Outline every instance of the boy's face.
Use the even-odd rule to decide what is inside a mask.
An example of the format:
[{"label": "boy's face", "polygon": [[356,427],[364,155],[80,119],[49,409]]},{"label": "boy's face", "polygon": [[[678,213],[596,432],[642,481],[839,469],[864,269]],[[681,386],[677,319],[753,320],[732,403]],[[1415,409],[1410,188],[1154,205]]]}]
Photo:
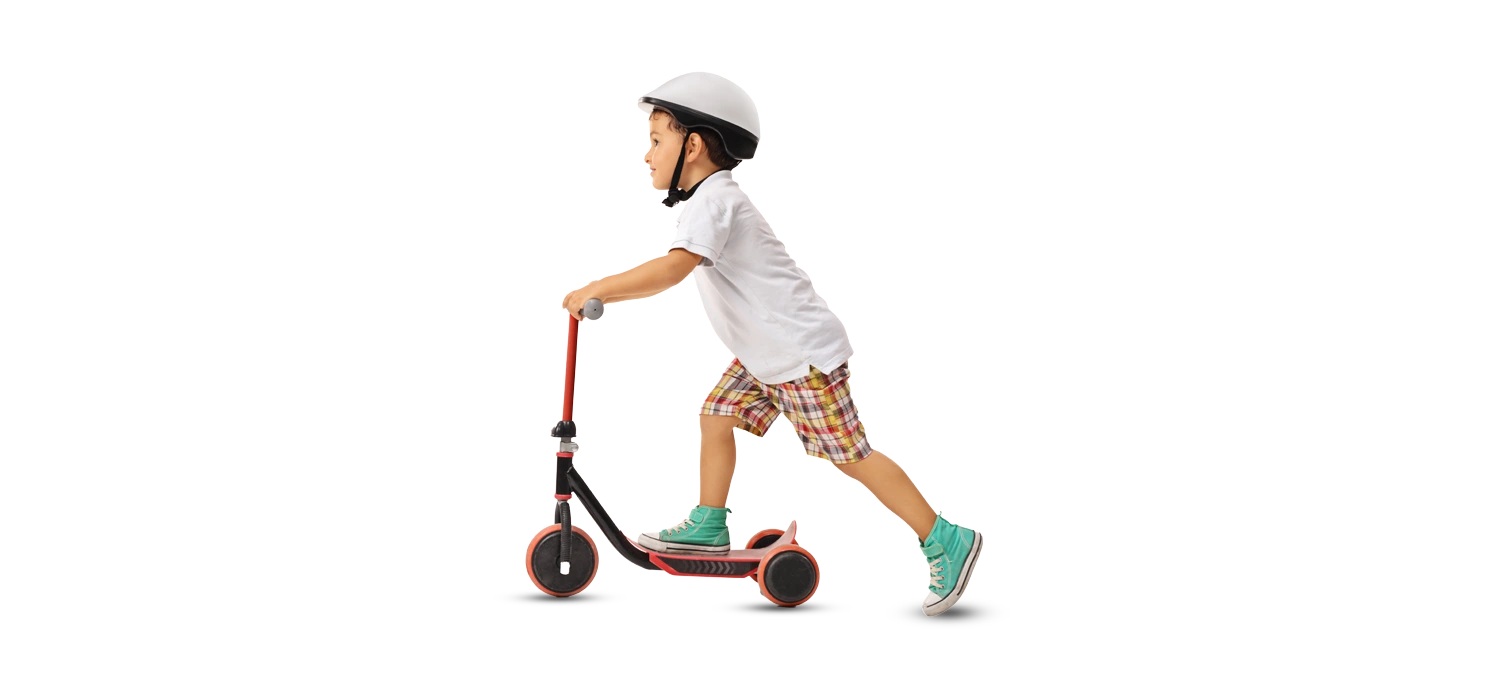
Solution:
[{"label": "boy's face", "polygon": [[669,126],[669,118],[662,114],[654,114],[649,121],[650,147],[645,157],[645,161],[650,167],[653,187],[658,190],[668,190],[683,140],[683,138]]}]

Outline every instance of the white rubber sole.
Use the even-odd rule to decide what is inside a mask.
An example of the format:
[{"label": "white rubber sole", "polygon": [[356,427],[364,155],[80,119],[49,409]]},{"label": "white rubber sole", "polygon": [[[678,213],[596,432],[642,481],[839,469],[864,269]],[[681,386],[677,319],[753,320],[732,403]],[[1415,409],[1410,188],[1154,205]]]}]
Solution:
[{"label": "white rubber sole", "polygon": [[667,542],[647,533],[642,533],[639,538],[638,543],[645,548],[661,553],[696,554],[723,554],[730,551],[729,544],[717,546]]},{"label": "white rubber sole", "polygon": [[968,584],[972,569],[979,557],[983,544],[983,538],[980,532],[974,532],[975,538],[972,548],[962,568],[959,585],[952,589],[949,594],[932,605],[923,606],[924,613],[928,616],[933,616],[941,614],[958,602]]}]

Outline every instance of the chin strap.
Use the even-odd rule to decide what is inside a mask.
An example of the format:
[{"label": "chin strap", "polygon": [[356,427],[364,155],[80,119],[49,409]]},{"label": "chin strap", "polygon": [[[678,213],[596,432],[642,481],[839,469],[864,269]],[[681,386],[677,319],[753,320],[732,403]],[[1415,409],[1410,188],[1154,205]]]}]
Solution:
[{"label": "chin strap", "polygon": [[[669,194],[663,201],[664,206],[672,207],[679,202],[691,198],[700,185],[709,177],[708,175],[687,191],[678,188],[679,181],[682,171],[688,139],[686,134],[685,143],[681,150],[670,185]],[[720,168],[714,172],[720,172],[727,168]]]},{"label": "chin strap", "polygon": [[666,206],[673,208],[678,202],[686,200],[690,197],[691,193],[678,188],[679,180],[681,175],[690,134],[686,133],[671,181],[667,196],[662,203]]}]

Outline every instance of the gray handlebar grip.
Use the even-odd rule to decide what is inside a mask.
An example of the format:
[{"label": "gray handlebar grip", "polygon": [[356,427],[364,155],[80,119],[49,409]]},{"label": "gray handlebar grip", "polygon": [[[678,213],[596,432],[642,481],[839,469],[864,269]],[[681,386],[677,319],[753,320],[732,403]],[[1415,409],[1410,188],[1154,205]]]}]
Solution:
[{"label": "gray handlebar grip", "polygon": [[598,299],[588,299],[581,311],[582,315],[591,320],[599,319],[603,313],[603,303]]}]

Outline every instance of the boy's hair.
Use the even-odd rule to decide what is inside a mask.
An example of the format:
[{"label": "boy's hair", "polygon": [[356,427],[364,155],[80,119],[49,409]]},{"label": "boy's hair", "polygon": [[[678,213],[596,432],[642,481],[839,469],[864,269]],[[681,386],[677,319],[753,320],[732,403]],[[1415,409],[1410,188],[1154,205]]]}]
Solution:
[{"label": "boy's hair", "polygon": [[[723,169],[734,169],[741,161],[733,158],[727,153],[720,135],[712,129],[697,127],[694,133],[699,133],[705,145],[707,155],[712,163]],[[650,120],[660,114],[666,115],[668,122],[668,127],[687,139],[690,130],[681,125],[672,113],[664,109],[656,107],[650,115]]]}]

